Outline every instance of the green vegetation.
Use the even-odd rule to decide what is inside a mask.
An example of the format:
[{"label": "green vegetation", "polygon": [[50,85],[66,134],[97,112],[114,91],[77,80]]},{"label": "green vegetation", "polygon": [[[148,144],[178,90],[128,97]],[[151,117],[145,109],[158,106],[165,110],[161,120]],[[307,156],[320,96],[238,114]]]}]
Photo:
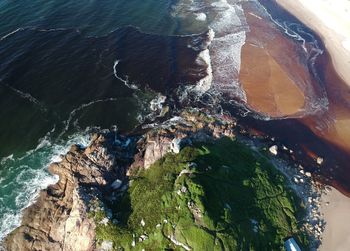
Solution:
[{"label": "green vegetation", "polygon": [[[293,235],[303,247],[308,245],[307,236],[300,232],[297,219],[302,217],[303,211],[299,200],[285,185],[287,179],[268,163],[267,159],[255,156],[248,148],[237,142],[229,139],[222,139],[210,144],[203,144],[184,148],[178,155],[170,154],[157,162],[147,170],[142,170],[132,178],[130,188],[115,205],[109,205],[113,210],[114,217],[118,219],[119,224],[104,224],[98,223],[106,216],[98,212],[94,214],[97,225],[97,238],[99,242],[106,240],[112,241],[116,250],[183,250],[188,247],[194,250],[283,250],[284,238]],[[145,239],[140,242],[139,237]]]}]

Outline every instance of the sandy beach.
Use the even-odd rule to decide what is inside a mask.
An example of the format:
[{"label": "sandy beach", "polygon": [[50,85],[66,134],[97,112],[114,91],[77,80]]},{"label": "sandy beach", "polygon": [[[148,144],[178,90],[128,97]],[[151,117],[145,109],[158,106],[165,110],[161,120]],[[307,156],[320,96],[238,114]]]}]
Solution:
[{"label": "sandy beach", "polygon": [[321,196],[321,204],[320,211],[324,219],[326,224],[325,229],[323,233],[323,240],[321,245],[319,249],[321,251],[345,251],[349,250],[350,244],[349,224],[350,220],[350,199],[345,196],[335,189],[332,190]]},{"label": "sandy beach", "polygon": [[324,42],[326,47],[330,54],[334,65],[337,72],[344,81],[350,86],[350,8],[350,1],[346,0],[276,0],[276,2],[309,27],[321,36]]}]

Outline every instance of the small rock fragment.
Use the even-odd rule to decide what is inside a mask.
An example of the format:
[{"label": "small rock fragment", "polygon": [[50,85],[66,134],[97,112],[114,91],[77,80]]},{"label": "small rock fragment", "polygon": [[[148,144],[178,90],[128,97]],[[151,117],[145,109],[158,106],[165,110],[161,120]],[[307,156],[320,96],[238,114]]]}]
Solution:
[{"label": "small rock fragment", "polygon": [[274,154],[272,155],[277,155],[278,153],[278,149],[277,145],[274,145],[269,148],[270,153]]},{"label": "small rock fragment", "polygon": [[322,165],[324,160],[322,157],[318,157],[316,161],[318,165]]}]

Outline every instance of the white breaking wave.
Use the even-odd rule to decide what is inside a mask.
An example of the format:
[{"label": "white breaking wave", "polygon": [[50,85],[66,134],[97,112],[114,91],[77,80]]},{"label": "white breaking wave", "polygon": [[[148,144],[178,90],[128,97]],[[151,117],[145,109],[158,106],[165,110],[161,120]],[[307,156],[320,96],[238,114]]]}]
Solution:
[{"label": "white breaking wave", "polygon": [[212,33],[215,34],[208,49],[200,53],[199,59],[208,64],[207,76],[197,84],[196,90],[199,90],[198,94],[202,94],[210,90],[216,92],[227,94],[232,97],[245,101],[246,97],[245,93],[241,87],[238,78],[241,62],[241,51],[246,39],[245,33],[249,29],[245,19],[245,15],[241,6],[241,1],[231,0],[221,0],[217,1],[207,0],[180,0],[174,8],[173,15],[185,19],[189,19],[194,15],[197,22],[206,22]]},{"label": "white breaking wave", "polygon": [[[197,84],[186,91],[193,91],[197,93],[195,94],[202,95],[210,89],[212,85],[213,77],[213,72],[210,54],[209,48],[207,48],[199,53],[198,58],[197,56],[196,63],[199,65],[205,65],[206,67],[206,76],[196,83]],[[207,36],[208,36],[207,45],[206,47],[210,46],[215,36],[215,32],[211,29],[209,29]]]},{"label": "white breaking wave", "polygon": [[116,70],[118,63],[119,65],[120,60],[116,60],[114,63],[113,68],[114,76],[119,80],[125,84],[125,85],[131,89],[135,90],[139,88],[136,85],[132,84],[129,83],[128,76],[126,76],[126,79],[123,79],[117,75],[117,70]]},{"label": "white breaking wave", "polygon": [[154,112],[162,110],[163,106],[163,104],[164,104],[166,100],[166,96],[164,96],[160,94],[158,94],[157,97],[156,97],[150,101],[150,110]]},{"label": "white breaking wave", "polygon": [[[11,155],[4,157],[1,159],[0,164],[3,165],[8,161],[13,161],[14,160],[14,156],[12,153]],[[0,178],[1,180],[1,176]],[[0,183],[1,185],[1,181]]]},{"label": "white breaking wave", "polygon": [[[311,34],[303,29],[301,25],[296,23],[283,21],[283,22],[274,19],[264,6],[257,1],[255,1],[261,10],[261,14],[267,17],[277,26],[282,29],[285,34],[295,40],[300,42],[305,53],[306,54],[311,67],[311,71],[315,77],[319,80],[319,79],[315,65],[317,58],[325,52],[320,48],[320,47],[316,38]],[[322,86],[319,94],[317,94],[316,91],[311,83],[304,83],[302,78],[295,82],[298,86],[305,94],[305,108],[293,116],[296,118],[305,116],[305,114],[317,114],[324,111],[328,109],[329,103],[326,91]],[[309,37],[311,41],[306,42],[306,41],[301,35],[301,34],[305,35]],[[312,46],[306,46],[306,43],[312,44]],[[298,76],[294,76],[295,79]]]},{"label": "white breaking wave", "polygon": [[26,28],[17,28],[17,29],[7,34],[0,38],[0,41],[2,41],[16,33],[25,29]]},{"label": "white breaking wave", "polygon": [[74,30],[78,33],[80,33],[80,30],[71,28],[61,28],[45,29],[41,29],[36,27],[28,26],[26,27],[22,27],[18,28],[13,31],[12,31],[0,38],[0,42],[10,37],[18,32],[28,30],[35,30],[41,32],[50,32],[61,31],[70,30]]},{"label": "white breaking wave", "polygon": [[215,19],[210,23],[210,27],[213,28],[216,34],[216,38],[214,39],[210,48],[213,68],[213,88],[223,93],[228,94],[233,97],[246,102],[246,95],[239,82],[239,74],[241,63],[241,51],[246,39],[246,32],[248,28],[243,10],[240,4],[235,1],[229,3],[225,0],[221,0],[213,3],[211,5],[217,13]]},{"label": "white breaking wave", "polygon": [[209,90],[211,86],[213,78],[211,60],[209,50],[210,49],[206,49],[199,54],[197,60],[196,58],[197,63],[204,62],[207,66],[207,71],[206,69],[207,76],[201,79],[196,85],[196,86],[192,89],[198,93],[202,94]]},{"label": "white breaking wave", "polygon": [[61,156],[67,153],[71,145],[76,144],[87,146],[90,142],[89,135],[86,131],[82,133],[73,135],[63,144],[53,143],[48,143],[48,137],[44,137],[38,144],[36,148],[27,152],[22,158],[15,158],[12,156],[2,160],[0,174],[0,186],[2,189],[0,193],[0,242],[13,230],[21,224],[22,210],[33,204],[36,200],[40,190],[47,188],[49,185],[57,183],[58,176],[50,174],[47,169],[50,163],[56,162],[61,160]]},{"label": "white breaking wave", "polygon": [[207,17],[207,15],[206,14],[201,12],[202,13],[196,13],[195,16],[196,14],[196,19],[200,21],[206,21]]}]

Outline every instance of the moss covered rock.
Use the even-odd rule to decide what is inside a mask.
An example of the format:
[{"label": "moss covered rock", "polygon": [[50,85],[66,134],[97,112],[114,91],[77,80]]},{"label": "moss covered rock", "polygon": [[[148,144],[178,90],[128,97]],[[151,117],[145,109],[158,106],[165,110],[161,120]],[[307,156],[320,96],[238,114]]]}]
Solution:
[{"label": "moss covered rock", "polygon": [[[299,230],[298,221],[303,215],[303,210],[299,200],[286,185],[286,178],[273,167],[269,163],[267,159],[257,156],[243,145],[230,139],[222,139],[210,144],[201,144],[185,148],[178,154],[169,154],[154,164],[147,170],[142,171],[132,177],[128,191],[116,202],[108,205],[113,211],[113,217],[118,220],[118,224],[110,222],[101,224],[97,223],[96,235],[99,242],[107,240],[112,241],[116,250],[238,250],[282,250],[285,237],[294,236],[304,248],[308,245],[306,235]],[[100,219],[104,217],[96,213]]]}]

